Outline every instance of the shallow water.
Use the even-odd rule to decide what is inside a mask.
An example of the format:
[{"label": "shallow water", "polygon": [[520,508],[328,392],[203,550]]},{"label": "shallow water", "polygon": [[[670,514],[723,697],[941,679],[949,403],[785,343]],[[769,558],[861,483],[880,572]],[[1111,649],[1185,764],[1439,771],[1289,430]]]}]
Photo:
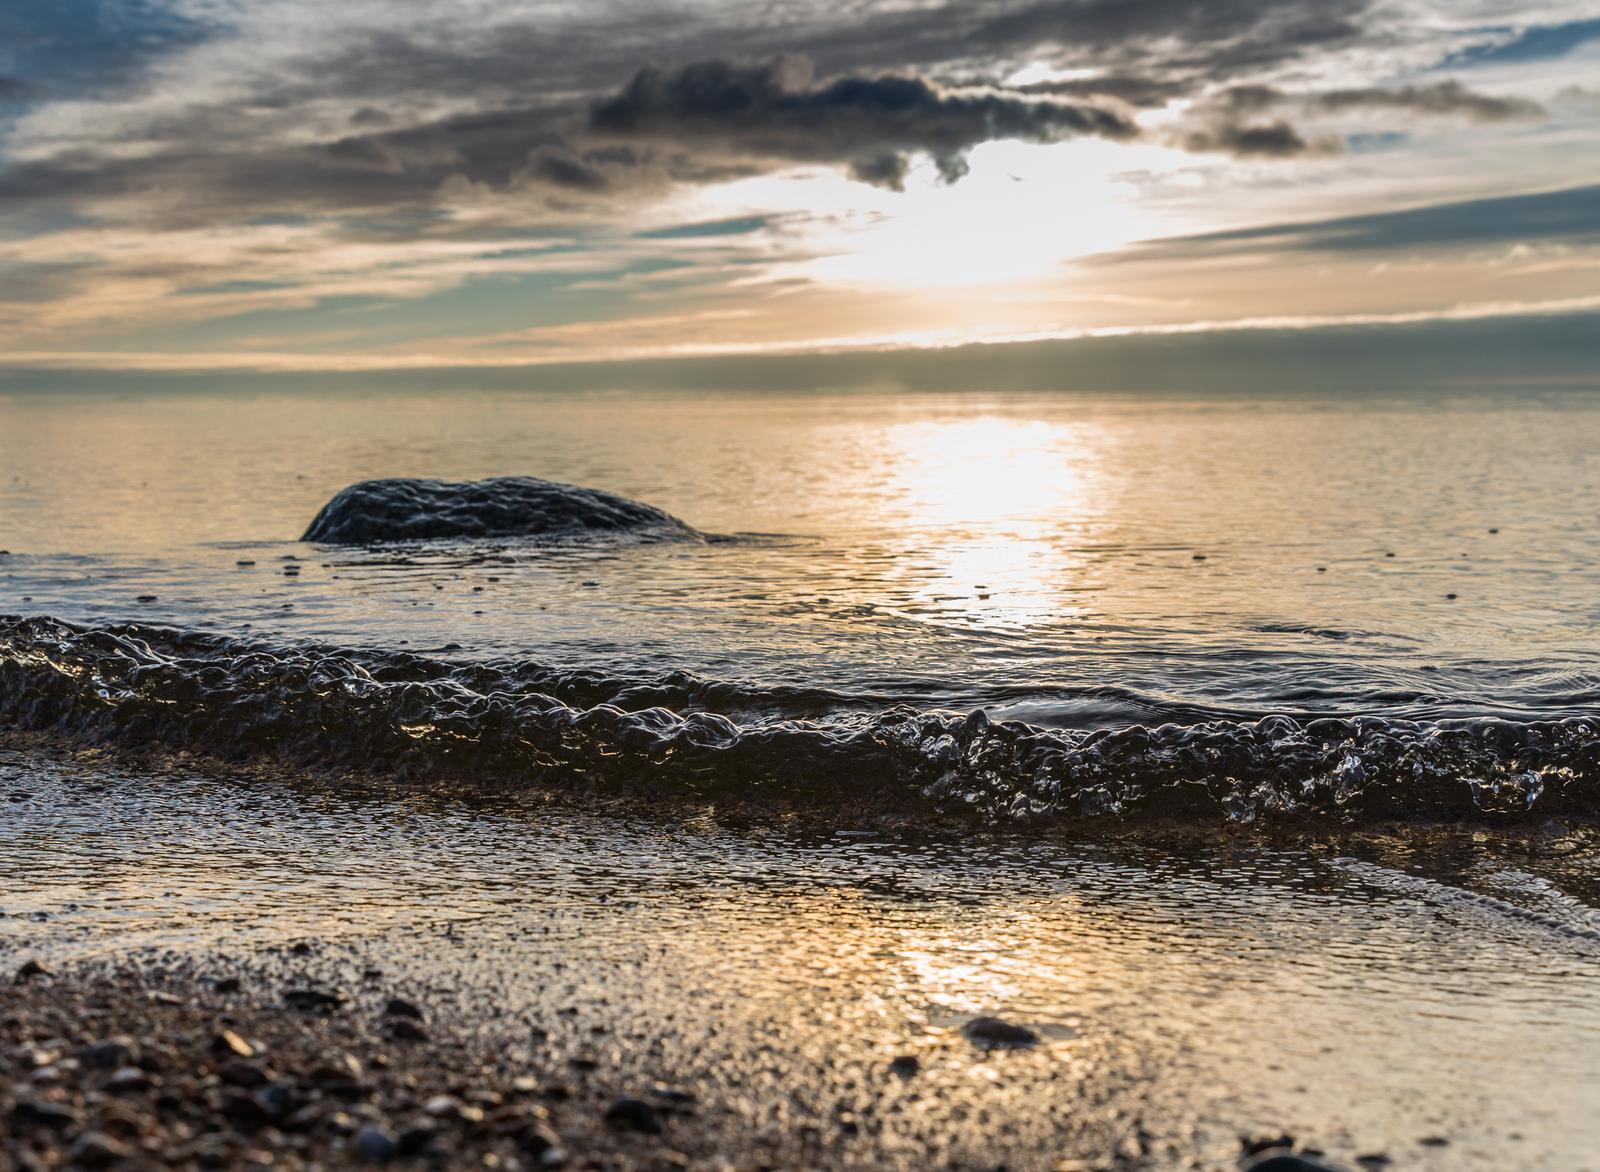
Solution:
[{"label": "shallow water", "polygon": [[[1600,549],[1591,538],[1600,500],[1600,402],[1590,393],[1221,396],[919,395],[874,391],[765,394],[469,392],[403,395],[14,395],[0,407],[0,610],[93,623],[130,621],[349,647],[459,648],[457,658],[514,657],[648,683],[680,670],[753,692],[805,688],[807,711],[877,711],[900,702],[1071,728],[1283,713],[1543,717],[1587,713],[1599,692]],[[716,545],[458,543],[397,553],[305,546],[295,540],[328,497],[357,480],[389,476],[480,477],[522,474],[609,490],[659,507],[705,532],[767,535]]]},{"label": "shallow water", "polygon": [[[479,1000],[556,1028],[573,1007],[574,1039],[635,1078],[691,1078],[698,1094],[771,1127],[770,1103],[842,1095],[895,1053],[920,1053],[925,1073],[904,1086],[904,1106],[920,1130],[871,1166],[923,1167],[929,1150],[981,1166],[1050,1167],[1057,1120],[1093,1111],[1110,1143],[1142,1131],[1146,1168],[1231,1167],[1240,1134],[1292,1134],[1346,1165],[1382,1153],[1402,1169],[1593,1169],[1600,1138],[1600,929],[1592,844],[1550,857],[1516,855],[1467,835],[1423,853],[1403,845],[1293,848],[1232,836],[1191,851],[1065,839],[847,834],[783,823],[738,826],[689,808],[670,821],[549,812],[513,794],[473,799],[273,783],[173,767],[153,776],[63,755],[11,752],[0,757],[0,782],[9,796],[0,887],[0,956],[59,964],[100,955],[140,959],[148,966],[213,955],[245,964],[294,940],[312,941],[323,979],[359,982],[360,955],[427,996]],[[1035,1050],[985,1055],[953,1033],[972,1014],[997,1014],[1041,1033]],[[682,1050],[636,1052],[624,1042],[667,1027]]]}]

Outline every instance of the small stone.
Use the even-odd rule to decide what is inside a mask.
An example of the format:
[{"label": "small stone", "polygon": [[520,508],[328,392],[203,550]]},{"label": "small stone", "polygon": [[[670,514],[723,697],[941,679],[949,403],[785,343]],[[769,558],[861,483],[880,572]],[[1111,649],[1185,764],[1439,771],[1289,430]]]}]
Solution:
[{"label": "small stone", "polygon": [[152,991],[148,994],[148,998],[152,1003],[173,1006],[184,1004],[182,997],[162,991]]},{"label": "small stone", "polygon": [[408,1018],[399,1018],[392,1021],[389,1025],[390,1036],[398,1040],[427,1042],[430,1037],[425,1030],[414,1021]]},{"label": "small stone", "polygon": [[1294,1147],[1295,1141],[1294,1137],[1286,1134],[1273,1137],[1268,1137],[1257,1139],[1246,1139],[1241,1141],[1243,1156],[1256,1156],[1261,1153],[1278,1149],[1290,1150]]},{"label": "small stone", "polygon": [[431,1097],[422,1104],[422,1109],[424,1113],[434,1118],[446,1119],[457,1118],[464,1104],[460,1099],[452,1095],[444,1094]]},{"label": "small stone", "polygon": [[416,1123],[407,1127],[398,1134],[398,1154],[402,1156],[411,1156],[420,1153],[435,1137],[437,1130],[431,1123]]},{"label": "small stone", "polygon": [[1429,1136],[1420,1139],[1416,1142],[1421,1146],[1434,1147],[1439,1147],[1448,1146],[1450,1142],[1447,1138],[1440,1136]]},{"label": "small stone", "polygon": [[224,978],[216,982],[214,986],[214,991],[220,994],[230,994],[239,992],[241,988],[241,981],[237,978]]},{"label": "small stone", "polygon": [[995,1017],[979,1017],[968,1022],[962,1031],[968,1039],[981,1044],[1005,1046],[1017,1046],[1034,1044],[1040,1040],[1038,1035],[1028,1028],[1015,1025]]},{"label": "small stone", "polygon": [[552,1150],[560,1150],[561,1144],[560,1137],[545,1124],[536,1122],[519,1131],[517,1139],[523,1149],[533,1155],[542,1159]]},{"label": "small stone", "polygon": [[673,1106],[681,1106],[694,1103],[696,1099],[692,1093],[663,1083],[656,1083],[651,1090],[651,1096],[659,1102]]},{"label": "small stone", "polygon": [[26,983],[36,976],[53,976],[51,972],[36,960],[30,959],[20,966],[15,975],[15,983],[20,984]]},{"label": "small stone", "polygon": [[258,1066],[249,1062],[239,1060],[227,1063],[219,1072],[223,1081],[231,1085],[249,1089],[266,1085],[272,1079]]},{"label": "small stone", "polygon": [[214,1053],[225,1056],[232,1055],[241,1058],[248,1058],[253,1056],[254,1052],[252,1047],[237,1034],[230,1030],[225,1030],[212,1041],[211,1048]]},{"label": "small stone", "polygon": [[890,1071],[895,1074],[908,1077],[916,1074],[921,1067],[918,1058],[913,1055],[901,1055],[895,1057],[889,1065]]},{"label": "small stone", "polygon": [[150,1090],[158,1082],[151,1074],[135,1066],[125,1066],[115,1071],[106,1082],[105,1089],[117,1093],[136,1093]]},{"label": "small stone", "polygon": [[391,1016],[407,1017],[422,1020],[424,1016],[422,1010],[412,1002],[398,998],[392,998],[387,1001],[384,1012]]},{"label": "small stone", "polygon": [[19,1100],[9,1114],[13,1124],[24,1127],[41,1126],[60,1131],[80,1124],[82,1116],[78,1111],[67,1104],[44,1101]]},{"label": "small stone", "polygon": [[385,1163],[394,1158],[400,1150],[398,1138],[391,1132],[377,1123],[367,1122],[358,1131],[351,1145],[351,1152],[357,1160],[369,1163]]},{"label": "small stone", "polygon": [[1330,1167],[1306,1155],[1297,1155],[1272,1149],[1276,1153],[1246,1165],[1246,1172],[1334,1172]]},{"label": "small stone", "polygon": [[130,1045],[122,1039],[112,1039],[97,1043],[87,1048],[82,1055],[83,1062],[90,1067],[98,1069],[116,1069],[132,1065],[136,1057]]},{"label": "small stone", "polygon": [[641,1100],[630,1098],[622,1098],[613,1103],[604,1114],[604,1121],[609,1125],[620,1130],[631,1130],[651,1135],[660,1135],[663,1129],[661,1119],[655,1108]]},{"label": "small stone", "polygon": [[313,989],[294,988],[285,991],[284,1000],[294,1008],[312,1010],[337,1008],[345,1003],[346,998],[339,993]]},{"label": "small stone", "polygon": [[313,948],[311,944],[302,941],[297,943],[291,947],[290,951],[292,955],[302,956],[312,954]]},{"label": "small stone", "polygon": [[84,1133],[73,1143],[67,1154],[68,1161],[93,1167],[105,1165],[115,1161],[129,1158],[135,1154],[133,1148],[102,1132],[92,1130]]},{"label": "small stone", "polygon": [[1388,1165],[1393,1161],[1386,1153],[1372,1153],[1355,1157],[1355,1162],[1372,1172]]},{"label": "small stone", "polygon": [[253,1097],[272,1118],[277,1119],[289,1114],[297,1105],[299,1098],[294,1088],[286,1083],[274,1081],[259,1089]]}]

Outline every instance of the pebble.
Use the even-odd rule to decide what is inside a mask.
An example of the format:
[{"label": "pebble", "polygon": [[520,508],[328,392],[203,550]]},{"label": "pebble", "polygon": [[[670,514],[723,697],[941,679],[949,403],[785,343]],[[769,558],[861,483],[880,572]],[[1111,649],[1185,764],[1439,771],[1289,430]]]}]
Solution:
[{"label": "pebble", "polygon": [[394,1158],[400,1149],[398,1138],[390,1131],[376,1123],[368,1122],[359,1129],[351,1146],[351,1152],[357,1160],[369,1163],[385,1163]]},{"label": "pebble", "polygon": [[642,1100],[631,1098],[622,1098],[613,1103],[604,1114],[604,1121],[612,1127],[623,1130],[632,1130],[651,1135],[660,1135],[663,1130],[661,1119],[655,1108]]},{"label": "pebble", "polygon": [[51,972],[37,961],[30,959],[19,967],[15,976],[15,983],[25,983],[35,976],[54,976]]},{"label": "pebble", "polygon": [[392,998],[387,1001],[384,1012],[388,1015],[408,1017],[421,1020],[424,1015],[420,1008],[413,1003],[399,998]]},{"label": "pebble", "polygon": [[220,994],[229,994],[239,992],[241,988],[241,983],[238,978],[224,978],[216,982],[214,986],[214,991]]},{"label": "pebble", "polygon": [[133,1148],[100,1131],[90,1130],[80,1135],[67,1152],[68,1162],[95,1167],[130,1158],[136,1153]]},{"label": "pebble", "polygon": [[1039,1042],[1039,1035],[1026,1027],[1015,1025],[995,1017],[978,1017],[967,1023],[962,1032],[970,1040],[980,1043],[1012,1046],[1029,1045]]},{"label": "pebble", "polygon": [[425,1030],[413,1020],[404,1017],[395,1019],[389,1023],[389,1030],[390,1036],[398,1040],[411,1041],[429,1041],[429,1036]]},{"label": "pebble", "polygon": [[67,1104],[45,1101],[19,1100],[9,1114],[14,1126],[24,1127],[41,1126],[59,1131],[79,1125],[82,1119],[81,1113]]},{"label": "pebble", "polygon": [[345,1003],[345,998],[337,993],[311,989],[291,989],[284,992],[284,1000],[291,1006],[302,1009],[335,1008]]},{"label": "pebble", "polygon": [[121,1039],[103,1041],[89,1047],[83,1052],[82,1059],[90,1067],[101,1069],[115,1069],[132,1065],[134,1061],[134,1054],[129,1044]]},{"label": "pebble", "polygon": [[258,1065],[241,1060],[227,1063],[219,1073],[223,1081],[231,1085],[249,1089],[266,1085],[271,1079]]},{"label": "pebble", "polygon": [[155,1084],[155,1080],[151,1074],[135,1066],[125,1066],[113,1072],[105,1085],[105,1089],[117,1093],[135,1093],[151,1089]]},{"label": "pebble", "polygon": [[253,1048],[237,1034],[230,1030],[225,1030],[214,1039],[211,1045],[212,1051],[220,1055],[226,1055],[230,1054],[242,1058],[252,1057],[254,1053]]},{"label": "pebble", "polygon": [[151,991],[148,995],[148,999],[153,1003],[172,1006],[184,1004],[183,998],[173,994],[161,991]]},{"label": "pebble", "polygon": [[890,1071],[895,1074],[908,1077],[917,1074],[921,1066],[918,1059],[915,1055],[901,1055],[895,1057],[889,1064]]},{"label": "pebble", "polygon": [[1329,1166],[1307,1156],[1284,1153],[1278,1153],[1245,1165],[1246,1172],[1335,1172]]}]

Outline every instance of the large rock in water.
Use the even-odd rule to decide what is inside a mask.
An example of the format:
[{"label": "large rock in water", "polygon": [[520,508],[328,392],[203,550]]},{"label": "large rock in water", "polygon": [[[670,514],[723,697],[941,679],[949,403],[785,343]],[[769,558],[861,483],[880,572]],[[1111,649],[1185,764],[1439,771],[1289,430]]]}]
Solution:
[{"label": "large rock in water", "polygon": [[358,483],[340,492],[324,506],[300,540],[336,544],[439,538],[569,536],[590,533],[636,533],[664,538],[698,538],[698,532],[661,510],[602,491],[523,477],[507,477],[457,483],[426,479],[384,479]]}]

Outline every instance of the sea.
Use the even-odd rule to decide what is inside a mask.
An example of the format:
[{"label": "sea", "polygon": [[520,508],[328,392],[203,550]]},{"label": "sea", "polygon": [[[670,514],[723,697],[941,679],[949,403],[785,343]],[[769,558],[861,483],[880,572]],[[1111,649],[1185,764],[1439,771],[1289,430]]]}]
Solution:
[{"label": "sea", "polygon": [[[805,390],[365,388],[209,389],[178,383],[130,390],[0,391],[0,726],[64,733],[83,746],[156,743],[227,767],[270,757],[308,770],[294,786],[190,770],[137,781],[87,759],[14,747],[0,757],[7,794],[0,939],[11,953],[74,957],[263,945],[308,934],[381,938],[416,963],[476,932],[472,955],[517,952],[519,917],[562,915],[573,955],[670,939],[675,975],[834,1021],[871,986],[902,1035],[986,1012],[1033,1022],[1061,1038],[1112,1037],[1178,1138],[1144,1142],[1145,1167],[1229,1166],[1241,1132],[1282,1126],[1355,1167],[1600,1169],[1600,888],[1592,820],[1600,788],[1600,394],[1544,386],[1210,392],[921,392],[883,385]],[[670,513],[682,530],[329,543],[301,539],[321,508],[351,484],[400,476],[453,482],[524,476],[612,493]],[[842,812],[837,826],[728,823],[716,811],[782,808]],[[636,799],[614,818],[519,800],[561,789]],[[359,793],[326,788],[341,770],[364,778]]]}]

